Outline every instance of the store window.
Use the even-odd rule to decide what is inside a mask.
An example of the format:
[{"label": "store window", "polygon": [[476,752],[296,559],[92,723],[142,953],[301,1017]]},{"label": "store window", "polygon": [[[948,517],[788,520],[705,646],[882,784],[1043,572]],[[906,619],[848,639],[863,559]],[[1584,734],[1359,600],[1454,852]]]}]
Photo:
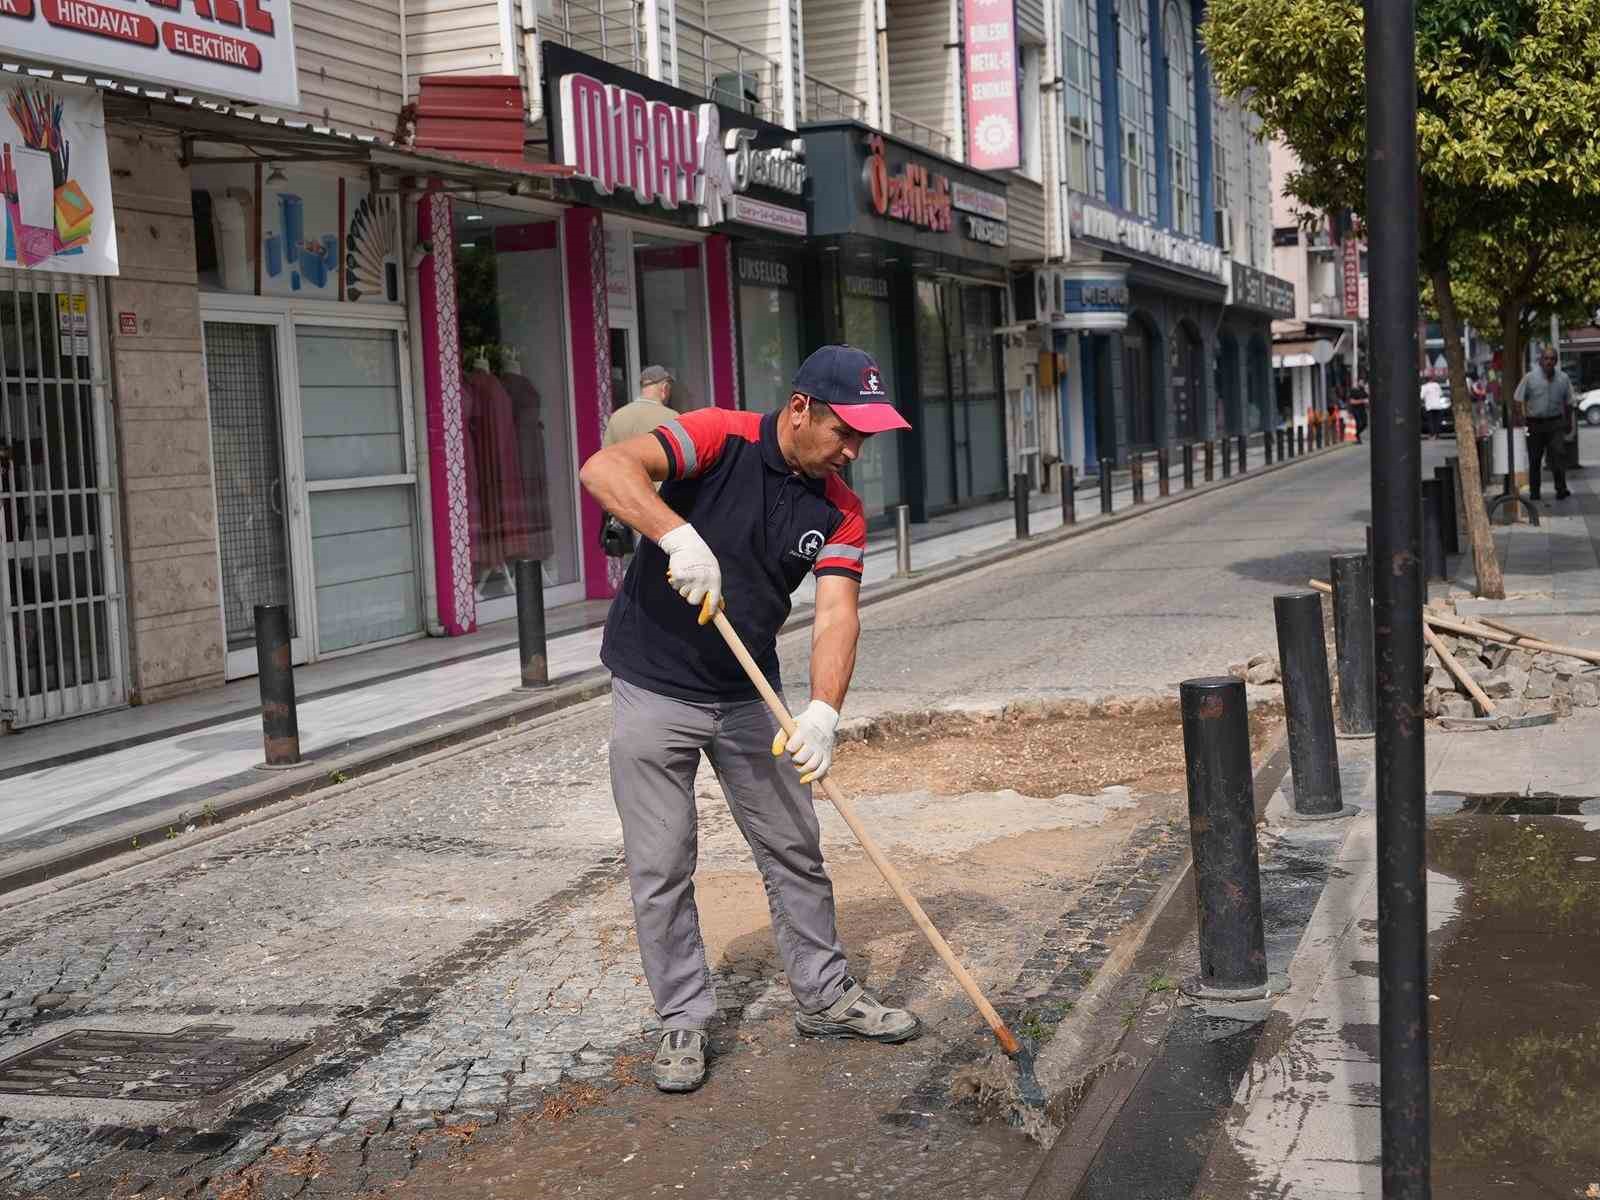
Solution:
[{"label": "store window", "polygon": [[[844,340],[868,352],[879,365],[886,378],[892,381],[899,379],[895,370],[889,280],[866,272],[846,275],[843,288]],[[904,502],[904,490],[901,475],[901,431],[878,434],[866,440],[855,464],[850,469],[850,486],[860,496],[868,520]],[[891,392],[891,399],[903,407],[903,399]]]},{"label": "store window", "polygon": [[480,605],[479,621],[509,618],[514,612],[516,559],[539,559],[547,590],[580,582],[571,399],[569,393],[558,222],[523,212],[461,205],[455,215],[458,306],[472,564],[479,602],[504,600],[503,605]]},{"label": "store window", "polygon": [[782,406],[790,393],[789,388],[802,360],[801,301],[802,263],[799,255],[777,248],[754,246],[741,248],[737,263],[740,348],[743,377],[742,396],[745,409],[766,413]]},{"label": "store window", "polygon": [[702,247],[698,242],[685,242],[636,233],[632,237],[636,276],[641,367],[658,363],[674,371],[673,407],[681,412],[714,404],[710,386],[706,293],[704,279]]}]

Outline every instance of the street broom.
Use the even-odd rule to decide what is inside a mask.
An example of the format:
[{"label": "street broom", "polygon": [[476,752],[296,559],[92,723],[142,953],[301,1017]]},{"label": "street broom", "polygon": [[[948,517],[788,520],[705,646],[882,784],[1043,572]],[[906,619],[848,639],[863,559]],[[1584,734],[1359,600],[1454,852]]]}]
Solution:
[{"label": "street broom", "polygon": [[[1028,1107],[1043,1108],[1047,1100],[1037,1080],[1033,1049],[1009,1029],[970,975],[862,824],[854,808],[829,777],[819,781],[822,791],[840,814],[875,867],[987,1023],[1000,1048],[1016,1067],[1018,1096]],[[712,621],[788,737],[793,735],[794,723],[781,698],[776,694],[725,615],[718,611]]]}]

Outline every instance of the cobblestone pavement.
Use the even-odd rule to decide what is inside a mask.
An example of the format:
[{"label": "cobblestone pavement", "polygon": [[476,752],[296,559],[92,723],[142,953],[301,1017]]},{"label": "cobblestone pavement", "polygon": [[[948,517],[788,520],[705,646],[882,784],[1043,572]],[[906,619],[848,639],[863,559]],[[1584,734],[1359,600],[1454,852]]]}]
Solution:
[{"label": "cobblestone pavement", "polygon": [[[989,1048],[983,1028],[831,811],[823,830],[854,970],[921,1010],[929,1031],[903,1048],[797,1042],[757,875],[708,774],[701,775],[700,902],[722,1010],[710,1086],[675,1104],[639,1084],[653,1015],[639,970],[605,765],[608,707],[600,700],[505,737],[323,793],[314,803],[243,826],[187,835],[165,855],[6,900],[0,944],[0,1059],[82,1029],[164,1033],[199,1026],[300,1045],[295,1055],[236,1085],[177,1104],[140,1098],[158,1068],[102,1063],[109,1097],[0,1094],[0,1194],[23,1197],[373,1196],[409,1179],[409,1195],[754,1195],[1020,1194],[1038,1151],[1013,1130],[976,1127],[944,1097],[951,1073]],[[868,610],[857,713],[1001,696],[1160,690],[1184,675],[1216,670],[1270,637],[1270,592],[1308,573],[1336,539],[1359,545],[1366,459],[1346,452],[1284,475],[1291,487],[1246,486]],[[1175,799],[1110,792],[1095,797],[862,797],[862,813],[959,952],[1008,1013],[1047,1033],[1183,851]],[[794,688],[804,645],[784,645]]]}]

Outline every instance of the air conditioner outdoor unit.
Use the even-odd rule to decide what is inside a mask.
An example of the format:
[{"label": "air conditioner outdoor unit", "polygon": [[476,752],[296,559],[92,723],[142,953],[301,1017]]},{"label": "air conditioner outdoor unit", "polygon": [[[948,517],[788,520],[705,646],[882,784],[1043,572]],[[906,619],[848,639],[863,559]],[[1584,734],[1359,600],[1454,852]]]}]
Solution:
[{"label": "air conditioner outdoor unit", "polygon": [[1234,250],[1234,222],[1233,211],[1227,207],[1222,207],[1215,210],[1215,220],[1219,245],[1225,254],[1232,254]]}]

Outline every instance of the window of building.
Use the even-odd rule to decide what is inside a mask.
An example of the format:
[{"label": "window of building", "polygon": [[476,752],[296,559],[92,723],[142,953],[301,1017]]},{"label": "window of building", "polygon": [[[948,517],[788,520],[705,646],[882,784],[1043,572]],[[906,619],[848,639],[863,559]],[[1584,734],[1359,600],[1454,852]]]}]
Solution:
[{"label": "window of building", "polygon": [[1094,139],[1091,47],[1093,40],[1088,0],[1065,0],[1063,7],[1063,65],[1066,179],[1070,190],[1089,192],[1092,186]]},{"label": "window of building", "polygon": [[1240,202],[1245,214],[1247,262],[1251,265],[1264,270],[1269,269],[1271,252],[1268,245],[1271,235],[1269,206],[1271,194],[1270,169],[1267,146],[1260,136],[1260,121],[1252,114],[1244,114],[1241,131],[1243,146],[1245,195]]},{"label": "window of building", "polygon": [[1041,179],[1041,126],[1040,111],[1041,47],[1034,45],[1019,45],[1017,69],[1018,107],[1020,135],[1019,172],[1032,179]]},{"label": "window of building", "polygon": [[1196,236],[1200,230],[1198,155],[1193,48],[1190,26],[1178,2],[1169,0],[1164,15],[1165,54],[1168,91],[1167,107],[1169,176],[1172,199],[1172,223],[1179,233]]},{"label": "window of building", "polygon": [[1122,203],[1124,208],[1139,215],[1152,216],[1156,210],[1156,194],[1154,154],[1154,125],[1148,31],[1142,0],[1119,0],[1117,11],[1117,73],[1120,110],[1119,141],[1122,159]]}]

